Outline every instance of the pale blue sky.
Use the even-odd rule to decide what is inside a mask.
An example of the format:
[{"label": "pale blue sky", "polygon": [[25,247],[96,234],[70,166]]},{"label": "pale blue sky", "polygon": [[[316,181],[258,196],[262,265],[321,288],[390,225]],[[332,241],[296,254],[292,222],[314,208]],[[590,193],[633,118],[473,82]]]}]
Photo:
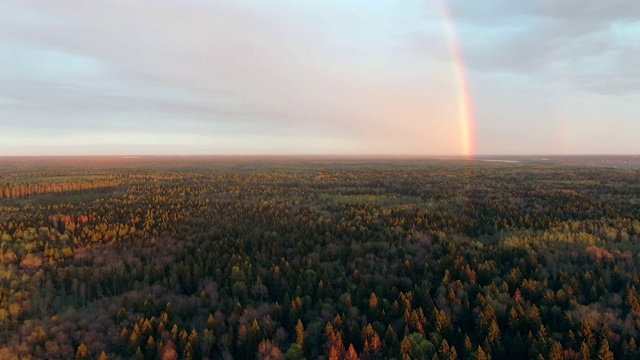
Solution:
[{"label": "pale blue sky", "polygon": [[[0,5],[0,155],[89,154],[369,154],[456,155],[462,153],[458,85],[445,24],[436,1],[250,1],[160,0],[150,1],[4,0]],[[640,4],[635,0],[610,2],[574,0],[476,1],[446,0],[465,59],[475,109],[478,154],[639,154],[640,148]]]}]

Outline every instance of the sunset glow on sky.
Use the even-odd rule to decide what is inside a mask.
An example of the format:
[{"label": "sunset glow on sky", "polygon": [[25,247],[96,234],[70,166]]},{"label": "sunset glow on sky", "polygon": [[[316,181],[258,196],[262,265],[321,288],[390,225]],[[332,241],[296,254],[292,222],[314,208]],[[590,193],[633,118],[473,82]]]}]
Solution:
[{"label": "sunset glow on sky", "polygon": [[187,154],[385,154],[422,155],[517,154],[640,154],[640,5],[637,0],[605,1],[545,0],[467,2],[462,0],[345,2],[341,1],[147,1],[4,0],[0,8],[0,155]]}]

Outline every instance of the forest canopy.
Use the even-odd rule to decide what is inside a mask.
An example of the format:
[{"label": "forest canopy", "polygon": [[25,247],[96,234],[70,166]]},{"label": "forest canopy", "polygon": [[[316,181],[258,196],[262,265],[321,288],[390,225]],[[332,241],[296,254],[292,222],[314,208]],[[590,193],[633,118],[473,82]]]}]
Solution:
[{"label": "forest canopy", "polygon": [[635,169],[587,166],[579,161],[510,163],[425,159],[261,158],[153,157],[132,159],[99,158],[3,159],[0,172],[0,359],[256,359],[506,359],[640,359],[640,172]]}]

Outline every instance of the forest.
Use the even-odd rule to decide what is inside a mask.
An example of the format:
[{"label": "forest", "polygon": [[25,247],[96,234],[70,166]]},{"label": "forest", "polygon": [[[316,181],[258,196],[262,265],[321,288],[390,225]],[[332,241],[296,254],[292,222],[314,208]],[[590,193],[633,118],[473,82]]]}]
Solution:
[{"label": "forest", "polygon": [[188,157],[2,158],[0,162],[0,359],[535,359],[640,359],[640,169],[590,165],[573,159],[570,163],[525,161],[509,163],[443,159]]}]

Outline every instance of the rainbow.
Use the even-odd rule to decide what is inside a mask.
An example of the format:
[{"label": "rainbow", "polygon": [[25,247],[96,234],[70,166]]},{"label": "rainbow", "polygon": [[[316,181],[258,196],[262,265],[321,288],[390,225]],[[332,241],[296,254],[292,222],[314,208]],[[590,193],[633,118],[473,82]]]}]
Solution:
[{"label": "rainbow", "polygon": [[436,0],[441,12],[445,24],[449,47],[454,63],[454,70],[457,84],[458,104],[458,113],[461,124],[461,137],[462,149],[464,156],[471,158],[476,155],[476,143],[475,120],[472,98],[464,58],[453,23],[452,17],[444,0]]}]

